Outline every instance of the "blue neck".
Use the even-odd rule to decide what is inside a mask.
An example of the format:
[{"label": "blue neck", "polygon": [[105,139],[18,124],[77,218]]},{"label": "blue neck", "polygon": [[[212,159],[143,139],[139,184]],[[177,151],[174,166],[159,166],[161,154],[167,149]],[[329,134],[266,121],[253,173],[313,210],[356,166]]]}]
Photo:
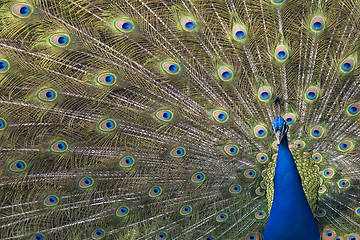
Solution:
[{"label": "blue neck", "polygon": [[289,149],[287,137],[285,135],[281,141],[278,153],[274,179],[274,196],[271,211],[264,232],[264,240],[277,240],[281,239],[286,240],[319,240],[320,238],[319,230],[302,187],[301,179],[292,155]]}]

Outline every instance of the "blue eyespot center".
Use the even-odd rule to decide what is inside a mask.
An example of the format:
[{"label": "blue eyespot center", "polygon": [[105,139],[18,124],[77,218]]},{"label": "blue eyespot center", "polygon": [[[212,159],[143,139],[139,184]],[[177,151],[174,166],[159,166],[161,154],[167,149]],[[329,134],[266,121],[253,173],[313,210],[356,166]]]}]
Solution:
[{"label": "blue eyespot center", "polygon": [[230,149],[230,153],[235,153],[237,150],[237,148],[235,147],[231,147]]},{"label": "blue eyespot center", "polygon": [[314,92],[309,92],[308,91],[307,96],[309,99],[314,99],[316,97],[316,93]]},{"label": "blue eyespot center", "polygon": [[114,126],[114,122],[112,121],[106,121],[106,125],[107,129],[112,129]]},{"label": "blue eyespot center", "polygon": [[0,128],[1,128],[5,125],[3,120],[0,120]]},{"label": "blue eyespot center", "polygon": [[260,193],[263,193],[264,192],[262,188],[260,191]]},{"label": "blue eyespot center", "polygon": [[60,36],[58,39],[58,43],[59,45],[63,45],[67,43],[68,42],[68,38],[65,36]]},{"label": "blue eyespot center", "polygon": [[59,149],[60,150],[64,150],[66,146],[64,143],[61,142],[57,144],[57,145]]},{"label": "blue eyespot center", "polygon": [[324,212],[321,210],[319,210],[318,213],[321,214]]},{"label": "blue eyespot center", "polygon": [[288,123],[292,123],[293,121],[293,119],[291,118],[287,118],[286,121]]},{"label": "blue eyespot center", "polygon": [[346,185],[346,181],[341,181],[340,184],[341,186],[345,186]]},{"label": "blue eyespot center", "polygon": [[313,130],[313,135],[318,136],[320,135],[320,131],[318,130]]},{"label": "blue eyespot center", "polygon": [[173,73],[177,71],[178,70],[178,66],[174,64],[171,64],[168,68],[169,71]]},{"label": "blue eyespot center", "polygon": [[24,168],[24,164],[22,162],[18,162],[17,161],[16,166],[18,169],[23,169]]},{"label": "blue eyespot center", "polygon": [[249,235],[249,239],[254,240],[256,239],[255,235]]},{"label": "blue eyespot center", "polygon": [[176,154],[179,156],[183,155],[184,152],[183,149],[179,148],[176,150]]},{"label": "blue eyespot center", "polygon": [[153,192],[156,194],[157,194],[161,191],[160,190],[158,187],[154,187],[156,188],[153,188]]},{"label": "blue eyespot center", "polygon": [[213,238],[209,237],[207,237],[206,240],[213,240]]},{"label": "blue eyespot center", "polygon": [[35,238],[38,240],[42,240],[44,238],[40,235],[38,234],[34,236],[36,237]]},{"label": "blue eyespot center", "polygon": [[331,173],[329,171],[325,171],[325,175],[329,175]]},{"label": "blue eyespot center", "polygon": [[219,121],[220,120],[224,120],[226,117],[227,116],[223,113],[220,113],[218,116]]},{"label": "blue eyespot center", "polygon": [[347,144],[345,143],[341,143],[340,147],[342,147],[340,148],[344,150],[347,149]]},{"label": "blue eyespot center", "polygon": [[249,171],[249,176],[253,176],[255,174],[254,171]]},{"label": "blue eyespot center", "polygon": [[129,22],[124,22],[122,25],[122,29],[126,31],[131,29],[132,28],[132,24]]},{"label": "blue eyespot center", "polygon": [[313,24],[313,28],[317,30],[321,29],[323,25],[321,22],[314,22]]},{"label": "blue eyespot center", "polygon": [[286,57],[286,55],[287,55],[285,51],[279,51],[277,54],[278,58],[282,59]]},{"label": "blue eyespot center", "polygon": [[192,21],[188,21],[190,22],[185,23],[185,27],[188,29],[193,29],[195,27],[195,23]]},{"label": "blue eyespot center", "polygon": [[163,113],[163,118],[167,120],[168,119],[172,116],[171,115],[169,111],[168,113],[167,111]]},{"label": "blue eyespot center", "polygon": [[102,236],[103,235],[103,231],[99,230],[98,229],[95,233],[97,234],[95,235]]},{"label": "blue eyespot center", "polygon": [[263,160],[266,160],[266,158],[267,157],[263,156],[262,155],[261,160],[265,161]]},{"label": "blue eyespot center", "polygon": [[[322,191],[324,189],[321,187],[319,187],[319,191]],[[320,211],[319,212],[320,214]]]},{"label": "blue eyespot center", "polygon": [[269,92],[263,92],[259,95],[261,95],[261,98],[265,99],[269,98],[270,95]]},{"label": "blue eyespot center", "polygon": [[358,112],[358,111],[357,107],[353,106],[350,106],[349,109],[350,112],[354,114]]},{"label": "blue eyespot center", "polygon": [[20,11],[20,15],[26,15],[30,12],[30,8],[27,6],[23,6],[22,8],[21,6],[19,13]]},{"label": "blue eyespot center", "polygon": [[263,212],[259,212],[258,215],[261,216],[263,215]]},{"label": "blue eyespot center", "polygon": [[123,214],[127,213],[128,210],[124,207],[123,206],[120,210]]},{"label": "blue eyespot center", "polygon": [[86,179],[85,177],[84,182],[86,185],[90,185],[92,183],[91,179],[87,178]]},{"label": "blue eyespot center", "polygon": [[188,207],[184,207],[184,211],[187,212],[191,211],[190,210],[190,208]]},{"label": "blue eyespot center", "polygon": [[259,136],[263,136],[265,134],[265,130],[262,129],[258,131],[258,134]]},{"label": "blue eyespot center", "polygon": [[245,37],[245,32],[240,30],[241,31],[237,31],[235,34],[236,37],[240,39]]},{"label": "blue eyespot center", "polygon": [[46,91],[46,95],[45,93],[47,99],[51,99],[54,98],[55,94],[54,91],[50,90]]},{"label": "blue eyespot center", "polygon": [[5,70],[7,67],[7,63],[4,61],[0,61],[0,70]]},{"label": "blue eyespot center", "polygon": [[221,219],[225,219],[227,217],[223,214],[221,214],[220,217]]},{"label": "blue eyespot center", "polygon": [[356,240],[356,237],[352,236],[351,238],[350,236],[350,240]]},{"label": "blue eyespot center", "polygon": [[231,77],[231,72],[229,71],[225,71],[221,74],[222,78],[227,79]]},{"label": "blue eyespot center", "polygon": [[108,84],[113,82],[114,81],[114,77],[111,75],[107,75],[105,78],[105,82],[108,83]]},{"label": "blue eyespot center", "polygon": [[352,67],[353,66],[349,63],[343,63],[342,66],[343,70],[345,70],[346,71],[351,69]]},{"label": "blue eyespot center", "polygon": [[133,164],[132,163],[132,159],[128,157],[128,158],[125,159],[126,166],[127,165]]},{"label": "blue eyespot center", "polygon": [[199,173],[196,175],[196,177],[199,181],[203,179],[203,175]]},{"label": "blue eyespot center", "polygon": [[334,234],[333,233],[329,231],[329,232],[326,233],[326,236],[330,237]]},{"label": "blue eyespot center", "polygon": [[237,191],[241,190],[240,189],[240,187],[236,185],[235,187],[234,185],[234,190]]},{"label": "blue eyespot center", "polygon": [[164,233],[160,233],[157,235],[161,238],[165,238],[165,234]]},{"label": "blue eyespot center", "polygon": [[49,197],[49,201],[52,203],[55,203],[56,202],[56,198],[54,197]]},{"label": "blue eyespot center", "polygon": [[318,160],[318,157],[316,156],[315,155],[314,160]]}]

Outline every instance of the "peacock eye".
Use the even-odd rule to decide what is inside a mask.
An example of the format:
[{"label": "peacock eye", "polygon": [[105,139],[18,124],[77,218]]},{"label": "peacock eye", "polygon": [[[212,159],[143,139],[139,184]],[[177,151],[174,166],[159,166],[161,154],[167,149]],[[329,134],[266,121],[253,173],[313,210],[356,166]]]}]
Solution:
[{"label": "peacock eye", "polygon": [[221,80],[225,81],[229,81],[233,79],[233,75],[232,70],[231,70],[227,67],[220,67],[218,70],[218,75]]},{"label": "peacock eye", "polygon": [[229,187],[229,192],[233,194],[238,194],[240,193],[242,189],[240,185],[236,184],[234,184]]},{"label": "peacock eye", "polygon": [[171,75],[175,75],[179,73],[181,69],[180,70],[180,65],[174,62],[170,61],[169,62],[165,62],[162,64],[162,68],[166,73]]},{"label": "peacock eye", "polygon": [[60,153],[64,152],[68,150],[68,145],[65,141],[62,140],[54,142],[51,146],[51,151],[58,153]]},{"label": "peacock eye", "polygon": [[91,236],[92,236],[93,239],[101,239],[105,237],[105,230],[101,229],[97,229],[93,231]]},{"label": "peacock eye", "polygon": [[162,193],[162,188],[158,186],[156,186],[152,187],[149,191],[149,193],[148,193],[150,197],[154,197],[152,198],[160,196]]},{"label": "peacock eye", "polygon": [[128,215],[129,213],[129,208],[126,206],[121,206],[117,208],[116,212],[116,216],[119,217],[124,217]]},{"label": "peacock eye", "polygon": [[308,101],[312,101],[316,100],[319,96],[319,90],[315,87],[309,87],[305,93],[305,97]]},{"label": "peacock eye", "polygon": [[125,168],[132,168],[130,167],[134,166],[135,162],[135,159],[133,157],[129,156],[124,156],[126,157],[122,157],[119,162],[120,167]]},{"label": "peacock eye", "polygon": [[192,19],[189,17],[183,17],[180,21],[182,28],[186,31],[192,31],[196,29],[196,22]]},{"label": "peacock eye", "polygon": [[33,10],[33,9],[30,5],[23,3],[18,4],[14,5],[12,9],[12,13],[16,16],[21,18],[25,18],[30,16]]},{"label": "peacock eye", "polygon": [[254,132],[255,136],[259,138],[263,138],[267,136],[267,129],[263,126],[259,125],[254,128]]},{"label": "peacock eye", "polygon": [[248,178],[255,178],[256,176],[256,171],[253,169],[249,169],[244,172],[244,176]]},{"label": "peacock eye", "polygon": [[180,214],[184,216],[185,216],[189,215],[192,211],[192,207],[188,205],[186,205],[180,208]]},{"label": "peacock eye", "polygon": [[245,39],[246,39],[247,35],[247,33],[244,27],[240,26],[234,26],[232,32],[233,39],[237,41],[241,41]]},{"label": "peacock eye", "polygon": [[311,29],[316,32],[319,32],[323,30],[325,25],[325,23],[324,19],[320,16],[317,16],[313,18],[311,22]]},{"label": "peacock eye", "polygon": [[110,73],[102,73],[104,74],[100,74],[97,78],[97,82],[101,85],[106,86],[110,86],[115,84],[116,82],[116,76],[114,74]]},{"label": "peacock eye", "polygon": [[261,87],[258,92],[258,96],[259,100],[263,101],[264,102],[268,102],[271,98],[272,93],[270,89],[267,87]]},{"label": "peacock eye", "polygon": [[265,218],[266,216],[265,212],[263,211],[258,211],[260,212],[255,213],[255,218],[260,220]]},{"label": "peacock eye", "polygon": [[134,27],[134,25],[132,21],[124,19],[121,19],[115,22],[115,27],[120,31],[124,33],[127,33],[133,31]]},{"label": "peacock eye", "polygon": [[341,64],[341,69],[344,73],[351,72],[354,68],[355,64],[355,60],[351,57],[349,57],[345,59]]},{"label": "peacock eye", "polygon": [[228,214],[224,213],[221,213],[216,216],[216,221],[219,222],[223,222],[227,220],[228,218]]},{"label": "peacock eye", "polygon": [[57,97],[57,92],[54,90],[49,88],[45,88],[45,89],[40,90],[37,95],[38,99],[45,102],[49,102],[54,101]]},{"label": "peacock eye", "polygon": [[83,177],[85,178],[80,179],[79,183],[79,187],[83,189],[86,189],[92,187],[94,184],[94,182],[93,178],[89,177]]},{"label": "peacock eye", "polygon": [[64,47],[68,46],[70,42],[70,38],[69,35],[65,34],[55,34],[50,37],[50,41],[52,45],[59,47]]},{"label": "peacock eye", "polygon": [[283,62],[288,58],[288,52],[287,48],[283,45],[281,45],[277,47],[275,51],[275,57],[278,61]]},{"label": "peacock eye", "polygon": [[173,112],[169,110],[161,110],[157,112],[156,112],[155,116],[160,120],[166,122],[170,122],[173,118]]},{"label": "peacock eye", "polygon": [[44,205],[49,207],[56,206],[59,202],[59,198],[55,195],[51,195],[47,197],[44,200]]},{"label": "peacock eye", "polygon": [[259,155],[258,153],[256,158],[258,162],[259,161],[260,163],[264,163],[267,162],[268,158],[267,154],[263,153],[259,153]]},{"label": "peacock eye", "polygon": [[184,157],[186,154],[186,152],[184,148],[182,147],[175,147],[177,148],[173,148],[170,152],[170,154],[172,157],[179,158]]},{"label": "peacock eye", "polygon": [[109,132],[115,130],[116,126],[117,126],[116,122],[112,119],[106,119],[102,121],[101,121],[98,126],[101,131],[104,132]]},{"label": "peacock eye", "polygon": [[197,183],[201,183],[205,181],[205,175],[201,172],[197,172],[193,174],[191,178],[192,182]]},{"label": "peacock eye", "polygon": [[13,162],[9,165],[10,172],[11,171],[15,173],[20,173],[24,171],[25,169],[26,171],[27,165],[24,161],[20,160],[17,160]]},{"label": "peacock eye", "polygon": [[231,156],[234,156],[238,154],[239,152],[239,147],[237,145],[233,144],[227,144],[229,145],[225,145],[223,148],[223,150],[227,155]]},{"label": "peacock eye", "polygon": [[10,66],[8,61],[5,59],[0,59],[0,73],[4,73],[8,70]]}]

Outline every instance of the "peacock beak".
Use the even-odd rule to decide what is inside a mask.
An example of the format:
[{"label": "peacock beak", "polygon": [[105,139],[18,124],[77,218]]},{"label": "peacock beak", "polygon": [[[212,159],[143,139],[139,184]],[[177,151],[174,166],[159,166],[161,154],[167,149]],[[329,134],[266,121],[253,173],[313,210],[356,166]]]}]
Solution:
[{"label": "peacock beak", "polygon": [[277,141],[277,142],[279,145],[281,141],[283,136],[280,130],[277,130],[275,134]]}]

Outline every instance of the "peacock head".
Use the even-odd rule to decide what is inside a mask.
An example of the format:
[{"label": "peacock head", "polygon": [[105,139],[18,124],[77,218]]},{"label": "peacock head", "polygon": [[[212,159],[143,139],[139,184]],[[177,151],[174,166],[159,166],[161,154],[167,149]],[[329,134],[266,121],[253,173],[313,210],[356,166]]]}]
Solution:
[{"label": "peacock head", "polygon": [[277,117],[273,122],[272,127],[273,125],[273,130],[277,140],[277,141],[279,145],[283,137],[287,134],[288,130],[288,125],[287,125],[285,120],[281,117]]}]

